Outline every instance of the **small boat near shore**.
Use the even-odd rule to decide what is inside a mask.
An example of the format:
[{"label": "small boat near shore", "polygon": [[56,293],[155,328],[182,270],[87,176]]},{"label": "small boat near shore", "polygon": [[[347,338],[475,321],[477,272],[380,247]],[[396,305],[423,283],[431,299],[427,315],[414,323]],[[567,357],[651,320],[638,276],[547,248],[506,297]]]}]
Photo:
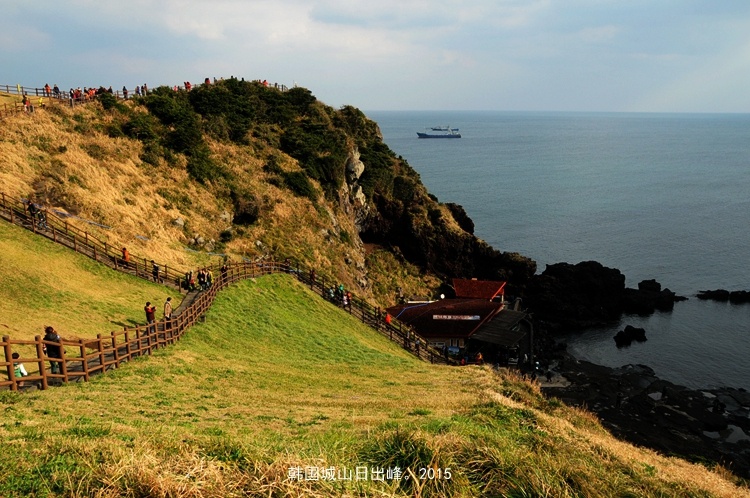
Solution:
[{"label": "small boat near shore", "polygon": [[[461,135],[458,128],[451,128],[448,126],[437,126],[433,127],[425,128],[425,132],[417,132],[418,138],[461,138]],[[437,133],[431,133],[433,132],[439,132]]]}]

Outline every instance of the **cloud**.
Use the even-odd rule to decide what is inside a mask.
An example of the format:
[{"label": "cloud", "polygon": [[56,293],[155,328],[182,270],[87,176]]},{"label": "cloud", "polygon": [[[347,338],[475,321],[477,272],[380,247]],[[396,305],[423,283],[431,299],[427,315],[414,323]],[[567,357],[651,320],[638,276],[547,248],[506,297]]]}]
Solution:
[{"label": "cloud", "polygon": [[101,81],[136,80],[167,84],[216,76],[260,77],[289,84],[298,80],[331,105],[350,104],[381,108],[445,106],[458,101],[467,108],[621,110],[642,102],[638,110],[658,109],[698,106],[689,100],[700,99],[708,105],[733,99],[750,111],[746,96],[748,55],[744,49],[748,41],[750,2],[729,0],[718,5],[707,0],[694,0],[689,8],[678,2],[621,2],[610,0],[456,0],[449,2],[425,0],[127,0],[118,3],[97,0],[39,0],[5,5],[0,23],[0,50],[7,79],[56,80],[64,86]]},{"label": "cloud", "polygon": [[611,41],[621,32],[621,28],[613,25],[604,26],[585,28],[577,32],[577,36],[580,40],[589,43],[599,43]]}]

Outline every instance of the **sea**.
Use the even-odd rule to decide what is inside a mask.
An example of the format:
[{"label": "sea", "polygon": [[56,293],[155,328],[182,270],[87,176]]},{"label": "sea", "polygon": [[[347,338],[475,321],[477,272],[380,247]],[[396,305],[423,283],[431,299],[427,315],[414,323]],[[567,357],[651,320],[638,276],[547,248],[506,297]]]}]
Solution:
[{"label": "sea", "polygon": [[[637,113],[370,111],[366,115],[379,124],[385,143],[417,171],[428,190],[441,201],[461,204],[475,223],[475,234],[500,251],[517,252],[536,260],[539,273],[550,263],[594,260],[624,273],[627,287],[636,287],[641,280],[652,279],[689,300],[676,304],[674,310],[645,317],[628,315],[608,328],[588,330],[565,338],[569,351],[578,358],[613,367],[640,363],[651,367],[660,378],[695,389],[721,387],[750,388],[750,306],[697,300],[697,291],[710,289],[749,290],[750,282],[750,114],[663,114]],[[627,325],[645,328],[648,341],[617,349],[612,336]],[[458,127],[461,139],[417,139],[417,133],[434,126]]]}]

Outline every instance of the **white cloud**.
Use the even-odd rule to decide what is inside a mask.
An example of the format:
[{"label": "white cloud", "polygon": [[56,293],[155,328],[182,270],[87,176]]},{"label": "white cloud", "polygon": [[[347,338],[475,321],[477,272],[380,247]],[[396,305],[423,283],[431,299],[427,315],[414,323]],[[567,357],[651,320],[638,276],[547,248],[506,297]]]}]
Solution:
[{"label": "white cloud", "polygon": [[583,41],[589,43],[600,43],[610,41],[616,37],[622,29],[617,26],[611,25],[606,26],[584,28],[577,33],[578,38]]},{"label": "white cloud", "polygon": [[199,77],[234,75],[288,83],[299,81],[331,104],[365,105],[374,108],[447,106],[460,93],[466,108],[619,110],[639,102],[639,110],[680,108],[701,100],[706,108],[733,99],[750,112],[746,89],[748,82],[748,8],[738,1],[715,9],[707,0],[697,0],[691,10],[678,3],[620,2],[609,0],[455,0],[448,2],[421,0],[127,0],[120,3],[95,0],[13,2],[4,10],[0,25],[0,52],[8,78],[55,79],[62,84],[98,78],[114,81],[132,79],[169,84]]}]

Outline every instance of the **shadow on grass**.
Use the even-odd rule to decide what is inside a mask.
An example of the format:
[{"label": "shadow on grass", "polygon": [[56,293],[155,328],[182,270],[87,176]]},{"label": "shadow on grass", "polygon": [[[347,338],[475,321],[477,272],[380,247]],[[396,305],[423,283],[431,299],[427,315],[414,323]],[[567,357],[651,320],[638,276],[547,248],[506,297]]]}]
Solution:
[{"label": "shadow on grass", "polygon": [[111,320],[110,323],[121,327],[132,327],[142,325],[144,324],[133,319],[129,319],[125,322],[121,321],[117,321]]}]

